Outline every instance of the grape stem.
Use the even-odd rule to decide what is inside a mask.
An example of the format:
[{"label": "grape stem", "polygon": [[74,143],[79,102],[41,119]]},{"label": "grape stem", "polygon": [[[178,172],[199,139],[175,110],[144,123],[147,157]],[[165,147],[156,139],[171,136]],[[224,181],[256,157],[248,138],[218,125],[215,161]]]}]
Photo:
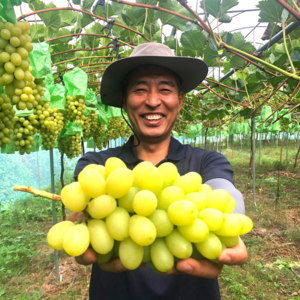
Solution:
[{"label": "grape stem", "polygon": [[35,189],[34,187],[30,186],[25,186],[15,185],[13,189],[14,191],[18,191],[30,193],[34,195],[36,197],[41,197],[53,200],[54,201],[61,201],[61,196],[54,194],[41,190]]}]

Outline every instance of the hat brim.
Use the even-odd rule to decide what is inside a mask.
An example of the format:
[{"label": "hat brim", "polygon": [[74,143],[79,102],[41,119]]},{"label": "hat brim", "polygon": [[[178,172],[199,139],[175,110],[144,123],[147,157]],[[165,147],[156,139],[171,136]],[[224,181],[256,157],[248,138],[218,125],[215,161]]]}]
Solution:
[{"label": "hat brim", "polygon": [[180,77],[182,84],[182,90],[184,93],[188,93],[199,85],[205,78],[208,72],[208,68],[205,62],[197,58],[185,57],[180,57],[176,56],[172,57],[168,56],[138,56],[134,57],[130,57],[119,60],[116,61],[107,67],[103,75],[101,83],[101,99],[102,103],[108,105],[116,107],[122,107],[122,84],[127,74],[132,70],[143,65],[156,65],[167,68],[175,73]]}]

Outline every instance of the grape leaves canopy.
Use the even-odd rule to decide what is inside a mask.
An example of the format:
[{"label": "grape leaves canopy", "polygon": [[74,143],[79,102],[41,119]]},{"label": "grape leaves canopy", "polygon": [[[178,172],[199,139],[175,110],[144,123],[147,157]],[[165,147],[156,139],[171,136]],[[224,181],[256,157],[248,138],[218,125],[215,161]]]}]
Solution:
[{"label": "grape leaves canopy", "polygon": [[[106,1],[104,15],[102,6],[94,7],[94,0],[70,0],[67,7],[59,7],[52,3],[46,4],[39,0],[7,0],[7,12],[14,7],[19,19],[32,20],[30,34],[33,42],[38,43],[45,41],[50,44],[54,83],[61,82],[59,75],[69,72],[77,66],[88,74],[88,85],[98,97],[101,84],[101,78],[106,67],[116,59],[115,55],[111,54],[112,46],[107,46],[115,37],[119,37],[120,46],[119,51],[121,57],[127,57],[139,43],[156,42],[167,44],[178,56],[196,57],[205,61],[211,69],[205,81],[187,95],[174,130],[180,134],[191,133],[192,125],[203,123],[202,129],[226,127],[238,117],[250,118],[259,114],[266,103],[270,106],[275,119],[268,116],[260,121],[259,125],[267,127],[280,118],[277,111],[287,109],[292,115],[293,122],[297,122],[296,113],[299,108],[300,58],[300,28],[297,23],[300,19],[299,3],[295,0],[277,0],[257,1],[256,9],[259,16],[252,27],[247,29],[247,34],[244,28],[226,31],[223,26],[234,21],[235,14],[231,13],[239,6],[239,0],[201,0],[196,8],[196,1],[172,0],[144,0],[128,1],[118,0]],[[266,44],[262,51],[257,51],[255,44],[248,41],[247,36],[259,27],[265,27],[262,39]],[[113,16],[115,21],[110,35],[107,29],[101,30]],[[27,3],[31,12],[23,14],[22,7]],[[237,11],[237,14],[247,14],[247,11]],[[288,29],[292,26],[293,30]]]}]

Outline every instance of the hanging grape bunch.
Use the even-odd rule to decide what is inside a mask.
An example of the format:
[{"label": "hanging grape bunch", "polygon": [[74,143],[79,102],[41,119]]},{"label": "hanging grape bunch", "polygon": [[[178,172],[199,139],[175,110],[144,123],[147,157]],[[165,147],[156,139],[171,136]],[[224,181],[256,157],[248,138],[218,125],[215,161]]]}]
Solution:
[{"label": "hanging grape bunch", "polygon": [[105,138],[103,143],[104,147],[106,146],[109,141],[109,140],[113,139],[115,140],[119,138],[119,137],[123,137],[125,134],[126,126],[126,122],[122,119],[118,117],[112,117],[108,120],[107,124],[107,128],[105,132]]},{"label": "hanging grape bunch", "polygon": [[98,117],[95,111],[90,111],[90,114],[87,116],[85,122],[84,120],[83,131],[83,137],[86,138],[91,138],[96,130],[97,128],[97,123],[98,125],[97,119]]},{"label": "hanging grape bunch", "polygon": [[46,151],[47,150],[53,149],[57,137],[60,133],[64,126],[63,119],[63,113],[58,112],[56,108],[52,109],[50,107],[50,102],[48,101],[42,104],[37,106],[34,111],[34,114],[36,118],[37,123],[35,125],[37,132],[41,134],[42,138],[42,144]]},{"label": "hanging grape bunch", "polygon": [[61,154],[66,154],[67,158],[71,159],[74,158],[78,156],[82,153],[81,144],[81,139],[80,135],[76,134],[76,135],[64,137],[64,138],[59,137],[57,141],[58,141],[58,149]]},{"label": "hanging grape bunch", "polygon": [[287,132],[289,128],[289,125],[290,121],[288,119],[286,120],[282,118],[279,120],[280,124],[281,132]]},{"label": "hanging grape bunch", "polygon": [[176,261],[191,257],[198,260],[207,259],[218,264],[218,258],[224,248],[234,247],[239,241],[239,236],[252,231],[253,224],[250,218],[242,214],[232,213],[237,203],[227,190],[220,189],[212,190],[210,186],[202,183],[202,178],[197,172],[190,172],[180,177],[176,165],[168,162],[162,164],[157,168],[150,162],[144,161],[137,165],[132,171],[127,168],[123,161],[115,157],[111,157],[106,161],[105,166],[93,164],[87,166],[79,173],[78,182],[74,182],[64,187],[61,192],[61,199],[64,205],[72,211],[77,212],[84,211],[84,217],[75,224],[70,221],[63,221],[53,226],[48,233],[47,242],[53,248],[58,250],[63,249],[71,256],[80,256],[91,246],[97,253],[99,263],[105,263],[114,257],[119,257],[123,265],[130,270],[137,269],[142,262],[149,263],[153,271],[166,272],[173,268]]},{"label": "hanging grape bunch", "polygon": [[10,104],[10,99],[3,94],[0,94],[0,146],[3,150],[5,148],[8,143],[9,145],[11,138],[11,134],[13,133],[14,125],[13,127],[14,122],[14,118],[15,112],[11,103]]},{"label": "hanging grape bunch", "polygon": [[21,117],[15,116],[14,119],[15,123],[14,124],[14,135],[12,139],[14,142],[16,152],[17,150],[22,155],[26,153],[30,154],[33,142],[34,142],[34,135],[36,132],[34,126],[36,123],[35,115],[30,115],[25,117]]},{"label": "hanging grape bunch", "polygon": [[105,127],[103,123],[98,123],[96,129],[93,134],[93,137],[96,147],[100,150],[104,149],[103,148],[102,138],[105,132]]},{"label": "hanging grape bunch", "polygon": [[64,114],[65,122],[69,120],[71,122],[75,121],[76,119],[76,123],[79,124],[84,125],[84,120],[85,122],[86,118],[84,115],[86,106],[85,104],[85,100],[80,96],[69,96],[68,94]]},{"label": "hanging grape bunch", "polygon": [[26,109],[24,108],[32,109],[35,98],[33,92],[33,85],[34,78],[31,73],[31,68],[29,65],[30,61],[29,58],[29,54],[33,49],[29,35],[30,31],[30,24],[26,21],[22,22],[18,22],[14,25],[9,22],[4,22],[0,19],[0,86],[5,86],[5,91],[8,97],[12,99],[12,104],[17,104],[17,108],[21,110]]},{"label": "hanging grape bunch", "polygon": [[127,125],[125,131],[125,135],[127,136],[131,136],[133,133],[130,127]]},{"label": "hanging grape bunch", "polygon": [[238,122],[239,124],[243,124],[244,122],[244,117],[242,116],[238,116]]}]

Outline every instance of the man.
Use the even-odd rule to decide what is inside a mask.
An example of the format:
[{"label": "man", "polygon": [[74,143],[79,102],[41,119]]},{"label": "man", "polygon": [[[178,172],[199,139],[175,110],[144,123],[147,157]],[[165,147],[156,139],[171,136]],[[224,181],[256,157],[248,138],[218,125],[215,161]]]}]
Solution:
[{"label": "man", "polygon": [[[123,107],[129,118],[135,134],[124,147],[120,147],[99,152],[90,152],[80,159],[77,165],[74,176],[76,181],[80,171],[88,164],[104,164],[109,157],[117,156],[125,162],[128,168],[132,169],[142,161],[150,161],[157,166],[166,161],[174,163],[181,175],[191,171],[196,171],[202,176],[203,182],[209,184],[213,189],[220,188],[228,190],[237,202],[236,212],[244,213],[244,205],[241,193],[235,189],[232,178],[233,172],[227,159],[221,154],[214,151],[208,151],[181,144],[170,136],[171,131],[183,102],[184,94],[190,91],[200,84],[207,74],[207,65],[199,59],[183,57],[175,57],[171,49],[164,45],[155,43],[149,43],[137,46],[129,58],[122,59],[110,65],[105,72],[102,79],[101,98],[103,103],[117,107]],[[220,299],[217,277],[221,272],[223,264],[234,265],[240,265],[245,263],[247,259],[247,252],[244,244],[241,239],[239,244],[233,248],[224,250],[218,259],[220,264],[213,263],[207,260],[197,261],[191,258],[179,261],[166,275],[155,274],[148,265],[142,264],[139,269],[132,271],[127,271],[118,258],[100,265],[96,264],[96,252],[91,248],[82,256],[75,258],[77,262],[85,265],[94,263],[91,277],[90,290],[90,300],[102,299],[127,300],[163,299],[168,300],[186,299],[191,300],[198,299],[213,300]],[[73,213],[68,219],[75,220],[83,213]]]}]

